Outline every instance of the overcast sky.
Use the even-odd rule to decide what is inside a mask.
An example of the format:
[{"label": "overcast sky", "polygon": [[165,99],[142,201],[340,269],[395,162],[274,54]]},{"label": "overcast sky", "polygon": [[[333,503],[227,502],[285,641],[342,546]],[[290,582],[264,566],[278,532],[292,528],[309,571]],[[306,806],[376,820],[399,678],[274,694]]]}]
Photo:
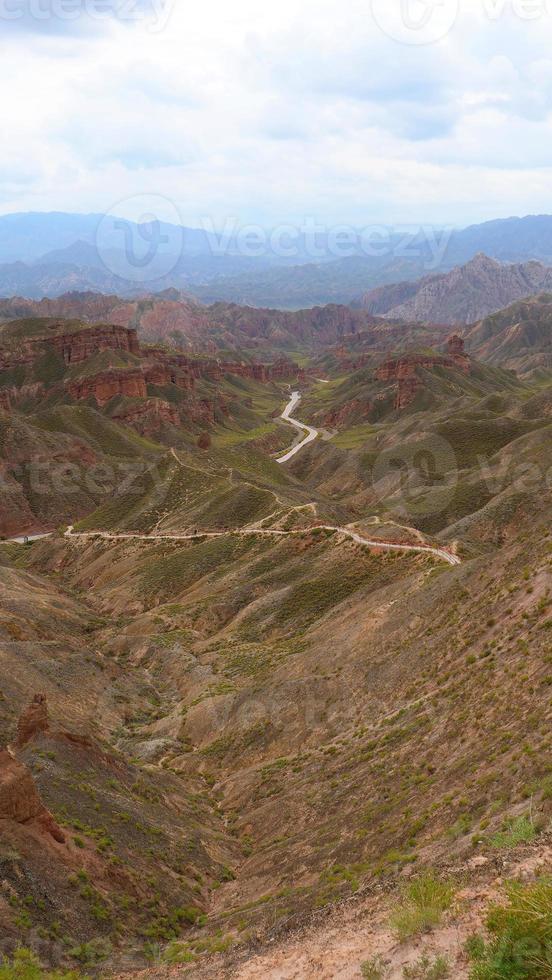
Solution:
[{"label": "overcast sky", "polygon": [[3,153],[0,158],[0,211],[42,210],[111,211],[139,218],[140,195],[161,195],[168,200],[166,218],[179,214],[183,223],[195,225],[210,217],[219,227],[229,218],[269,225],[311,216],[320,223],[387,224],[430,222],[460,225],[508,215],[551,211],[552,16],[544,0],[432,0],[382,0],[272,0],[104,0],[0,0],[0,74]]}]

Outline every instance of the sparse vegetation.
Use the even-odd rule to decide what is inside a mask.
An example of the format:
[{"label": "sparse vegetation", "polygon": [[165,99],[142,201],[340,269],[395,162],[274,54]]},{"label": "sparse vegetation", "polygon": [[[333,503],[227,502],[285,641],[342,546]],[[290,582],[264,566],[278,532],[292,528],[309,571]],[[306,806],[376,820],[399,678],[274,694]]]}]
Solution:
[{"label": "sparse vegetation", "polygon": [[385,980],[387,973],[387,964],[381,956],[377,956],[365,961],[361,965],[361,974],[364,980]]},{"label": "sparse vegetation", "polygon": [[552,974],[552,882],[546,879],[527,886],[515,882],[506,887],[507,904],[494,906],[490,911],[487,920],[488,940],[474,936],[467,947],[473,964],[470,973],[470,980],[547,980]]},{"label": "sparse vegetation", "polygon": [[80,974],[75,971],[51,970],[43,968],[35,954],[27,948],[21,947],[14,953],[13,958],[3,958],[0,962],[0,980],[81,980]]},{"label": "sparse vegetation", "polygon": [[434,959],[425,953],[416,962],[409,966],[403,967],[403,977],[407,980],[445,980],[451,976],[451,972],[448,960],[443,956],[438,956]]},{"label": "sparse vegetation", "polygon": [[438,879],[433,873],[427,873],[409,883],[403,890],[402,899],[393,913],[391,923],[400,940],[403,941],[417,934],[430,930],[440,924],[443,914],[451,908],[453,902],[455,890],[451,883]]}]

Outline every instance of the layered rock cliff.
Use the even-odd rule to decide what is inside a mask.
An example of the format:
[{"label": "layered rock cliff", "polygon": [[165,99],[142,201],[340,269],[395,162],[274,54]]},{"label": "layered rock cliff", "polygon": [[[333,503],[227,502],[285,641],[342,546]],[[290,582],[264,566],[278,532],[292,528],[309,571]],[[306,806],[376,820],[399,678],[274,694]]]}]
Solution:
[{"label": "layered rock cliff", "polygon": [[420,354],[416,353],[408,354],[400,358],[386,361],[378,367],[375,373],[375,380],[383,383],[396,382],[397,388],[395,399],[395,409],[400,410],[411,404],[419,390],[424,387],[424,381],[419,373],[419,369],[432,371],[436,368],[458,369],[466,374],[470,374],[470,360],[464,350],[464,341],[459,335],[455,334],[449,338],[447,345],[447,355]]},{"label": "layered rock cliff", "polygon": [[147,395],[147,387],[144,373],[140,370],[134,370],[121,371],[111,370],[93,376],[67,382],[66,388],[71,397],[76,400],[85,400],[91,398],[95,400],[99,407],[103,407],[113,398],[119,395],[135,398],[145,399]]}]

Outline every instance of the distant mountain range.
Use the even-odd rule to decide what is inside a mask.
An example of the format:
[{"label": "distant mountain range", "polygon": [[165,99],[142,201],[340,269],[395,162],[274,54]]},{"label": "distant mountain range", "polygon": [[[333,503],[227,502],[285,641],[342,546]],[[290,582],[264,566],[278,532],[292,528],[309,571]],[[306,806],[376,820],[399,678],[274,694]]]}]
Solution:
[{"label": "distant mountain range", "polygon": [[[316,305],[357,302],[368,291],[399,282],[400,287],[367,300],[382,305],[392,298],[394,308],[412,300],[419,290],[405,286],[423,277],[425,290],[430,280],[468,262],[480,252],[500,262],[523,264],[532,261],[552,264],[552,216],[546,215],[492,221],[450,233],[442,229],[427,228],[404,232],[355,233],[349,240],[347,256],[336,257],[336,241],[332,228],[311,238],[299,228],[279,253],[267,246],[249,255],[237,231],[228,235],[223,243],[215,233],[161,222],[156,230],[161,246],[155,245],[148,260],[148,229],[133,222],[117,223],[98,214],[81,215],[60,212],[15,214],[0,217],[0,296],[55,297],[72,290],[97,292],[133,298],[172,287],[193,294],[203,302],[229,301],[253,306],[298,309]],[[470,318],[482,314],[476,303],[465,312],[453,308],[450,315]],[[129,241],[131,254],[136,241],[144,247],[146,258],[129,256]],[[519,296],[506,296],[506,302]]]},{"label": "distant mountain range", "polygon": [[371,314],[395,320],[413,321],[417,320],[449,324],[469,324],[507,306],[514,301],[548,290],[552,290],[552,269],[535,260],[520,264],[503,264],[483,254],[479,254],[465,265],[455,268],[447,273],[427,276],[416,282],[403,282],[371,290],[363,297],[360,305]]}]

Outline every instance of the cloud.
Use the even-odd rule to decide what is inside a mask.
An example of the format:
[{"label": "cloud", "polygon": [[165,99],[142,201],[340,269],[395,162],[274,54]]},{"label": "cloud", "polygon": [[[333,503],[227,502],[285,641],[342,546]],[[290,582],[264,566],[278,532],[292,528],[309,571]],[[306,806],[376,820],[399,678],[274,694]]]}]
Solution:
[{"label": "cloud", "polygon": [[0,23],[4,36],[33,35],[46,37],[65,36],[80,36],[82,40],[91,35],[97,35],[108,30],[111,22],[131,26],[141,22],[155,29],[166,23],[171,12],[173,0],[0,0]]},{"label": "cloud", "polygon": [[[439,43],[416,47],[397,43],[382,32],[371,16],[369,0],[264,0],[204,0],[201,5],[152,6],[154,0],[142,0],[125,19],[121,0],[107,5],[106,17],[95,20],[82,0],[64,0],[79,14],[72,20],[30,17],[32,0],[25,0],[24,18],[0,25],[0,85],[11,96],[1,106],[5,152],[0,173],[0,210],[106,210],[114,200],[129,199],[129,218],[134,194],[157,193],[172,198],[188,224],[208,216],[222,224],[228,216],[270,224],[312,215],[322,222],[414,222],[465,223],[516,212],[549,210],[550,167],[547,158],[552,117],[552,21],[546,17],[535,23],[512,18],[510,4],[491,18],[483,0],[463,0],[455,27]],[[55,13],[54,0],[33,0],[46,12]]]}]

